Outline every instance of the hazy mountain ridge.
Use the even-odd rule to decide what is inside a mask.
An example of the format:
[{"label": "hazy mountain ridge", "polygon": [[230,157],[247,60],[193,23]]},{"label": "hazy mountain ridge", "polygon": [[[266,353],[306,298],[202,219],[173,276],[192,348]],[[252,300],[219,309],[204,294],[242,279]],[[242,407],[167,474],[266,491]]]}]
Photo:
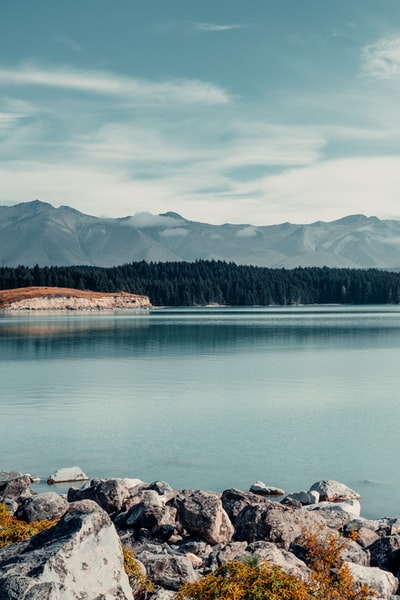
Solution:
[{"label": "hazy mountain ridge", "polygon": [[55,208],[50,204],[36,200],[11,206],[0,206],[0,266],[35,265],[45,266],[56,265],[62,266],[75,265],[113,266],[139,260],[154,261],[192,261],[198,259],[217,259],[244,264],[273,267],[320,266],[367,268],[371,267],[400,269],[400,221],[379,219],[362,215],[352,215],[330,222],[318,221],[308,225],[286,223],[268,226],[238,225],[231,224],[215,225],[187,220],[176,213],[170,212],[157,215],[142,213],[122,218],[100,218],[84,214],[67,206]]}]

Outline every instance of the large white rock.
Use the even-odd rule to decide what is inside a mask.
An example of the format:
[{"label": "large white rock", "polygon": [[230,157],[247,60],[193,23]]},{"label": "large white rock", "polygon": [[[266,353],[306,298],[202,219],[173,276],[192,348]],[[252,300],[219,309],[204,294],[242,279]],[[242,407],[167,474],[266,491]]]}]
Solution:
[{"label": "large white rock", "polygon": [[124,570],[121,544],[113,524],[107,514],[93,501],[83,501],[71,504],[69,511],[54,527],[20,543],[5,547],[0,550],[0,600],[76,600],[80,599],[91,600],[134,600],[127,576]]},{"label": "large white rock", "polygon": [[347,500],[349,501],[337,502],[328,502],[324,501],[314,505],[309,505],[305,506],[305,509],[308,510],[325,511],[323,510],[332,511],[338,511],[347,513],[353,517],[359,517],[361,510],[361,506],[359,500]]},{"label": "large white rock", "polygon": [[315,483],[310,487],[310,491],[315,491],[319,492],[321,501],[325,501],[324,500],[332,502],[341,501],[345,501],[354,499],[358,499],[362,496],[356,492],[342,483],[338,482],[334,480],[322,480]]},{"label": "large white rock", "polygon": [[389,600],[396,591],[398,587],[399,583],[398,579],[391,573],[387,571],[384,571],[376,567],[368,567],[357,564],[348,562],[344,563],[349,567],[350,572],[357,581],[370,587],[376,592],[376,596],[373,597],[373,600]]},{"label": "large white rock", "polygon": [[48,484],[53,484],[67,482],[71,482],[84,481],[88,479],[88,478],[80,468],[76,466],[71,467],[67,467],[57,470],[51,475],[49,477],[47,481]]}]

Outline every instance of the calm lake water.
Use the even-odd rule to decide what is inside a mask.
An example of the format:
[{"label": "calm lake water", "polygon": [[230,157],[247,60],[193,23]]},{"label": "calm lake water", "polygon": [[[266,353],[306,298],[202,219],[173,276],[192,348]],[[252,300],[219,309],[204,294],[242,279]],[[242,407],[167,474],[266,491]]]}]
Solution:
[{"label": "calm lake water", "polygon": [[317,480],[330,478],[342,481],[362,494],[362,514],[367,517],[400,516],[400,472],[397,465],[400,440],[400,307],[361,307],[243,308],[160,309],[135,313],[16,314],[0,316],[0,468],[31,472],[45,478],[58,467],[80,465],[90,477],[125,476],[151,481],[162,478],[178,489],[193,487],[221,491],[231,486],[246,489],[257,479],[283,488],[288,492],[306,489]]}]

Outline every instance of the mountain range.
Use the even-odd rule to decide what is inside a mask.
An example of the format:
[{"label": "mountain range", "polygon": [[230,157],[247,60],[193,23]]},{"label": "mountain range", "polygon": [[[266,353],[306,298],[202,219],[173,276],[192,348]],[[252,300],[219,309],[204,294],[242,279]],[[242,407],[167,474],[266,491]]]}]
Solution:
[{"label": "mountain range", "polygon": [[353,215],[330,222],[319,221],[309,224],[284,224],[264,226],[228,224],[216,225],[188,220],[173,211],[162,214],[140,213],[122,218],[103,218],[87,215],[67,206],[56,208],[48,203],[35,200],[10,206],[0,206],[0,265],[5,266],[50,266],[87,265],[108,267],[135,261],[193,261],[197,259],[232,261],[236,263],[269,267],[326,266],[335,267],[400,269],[400,221]]}]

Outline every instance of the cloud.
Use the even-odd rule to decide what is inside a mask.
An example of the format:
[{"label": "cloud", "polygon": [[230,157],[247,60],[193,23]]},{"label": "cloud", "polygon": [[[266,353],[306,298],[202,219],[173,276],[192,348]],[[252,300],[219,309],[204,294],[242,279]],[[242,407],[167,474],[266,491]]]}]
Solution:
[{"label": "cloud", "polygon": [[362,70],[365,75],[371,78],[378,79],[388,79],[397,78],[400,74],[400,36],[385,38],[380,39],[374,44],[366,46],[362,49],[361,57],[362,63]]},{"label": "cloud", "polygon": [[216,24],[204,22],[198,22],[194,24],[194,25],[197,30],[208,32],[218,32],[244,28],[248,26],[241,24]]},{"label": "cloud", "polygon": [[250,226],[244,228],[237,231],[236,236],[242,238],[249,238],[257,236],[257,232],[254,227]]},{"label": "cloud", "polygon": [[[66,161],[55,164],[40,162],[14,161],[0,164],[0,179],[2,183],[0,204],[8,204],[38,198],[56,205],[68,205],[89,214],[97,215],[101,214],[115,217],[130,215],[144,208],[159,213],[174,210],[191,220],[215,223],[250,223],[254,225],[265,225],[287,221],[299,223],[306,223],[318,220],[330,221],[349,214],[360,213],[386,218],[400,218],[398,191],[400,187],[400,156],[374,156],[325,161],[284,171],[279,174],[267,176],[254,182],[230,182],[230,193],[197,196],[195,189],[207,176],[206,172],[189,171],[184,173],[166,174],[160,179],[142,181],[130,177],[127,171],[118,167],[98,168]],[[185,229],[168,223],[163,235],[185,235]],[[244,227],[245,236],[251,234],[251,228]],[[218,173],[208,174],[212,180]],[[144,221],[150,222],[149,218],[144,217]]]},{"label": "cloud", "polygon": [[188,235],[189,231],[181,227],[177,227],[179,228],[167,229],[165,230],[160,233],[160,236],[165,237],[183,237],[187,235]]},{"label": "cloud", "polygon": [[71,38],[66,36],[57,36],[55,39],[56,41],[64,46],[68,49],[71,50],[76,53],[81,53],[82,51],[82,47],[78,42]]},{"label": "cloud", "polygon": [[178,220],[169,216],[155,215],[148,212],[140,212],[127,219],[123,221],[122,225],[131,225],[137,228],[142,229],[154,227],[165,228],[171,227],[176,228]]},{"label": "cloud", "polygon": [[140,100],[157,104],[173,103],[213,105],[218,104],[227,104],[230,100],[230,96],[224,89],[211,83],[193,79],[178,79],[162,81],[153,81],[119,75],[105,71],[81,70],[68,67],[46,68],[29,63],[21,65],[15,68],[0,67],[0,83],[4,85],[32,86],[64,89],[100,95],[112,96],[124,99]]}]

